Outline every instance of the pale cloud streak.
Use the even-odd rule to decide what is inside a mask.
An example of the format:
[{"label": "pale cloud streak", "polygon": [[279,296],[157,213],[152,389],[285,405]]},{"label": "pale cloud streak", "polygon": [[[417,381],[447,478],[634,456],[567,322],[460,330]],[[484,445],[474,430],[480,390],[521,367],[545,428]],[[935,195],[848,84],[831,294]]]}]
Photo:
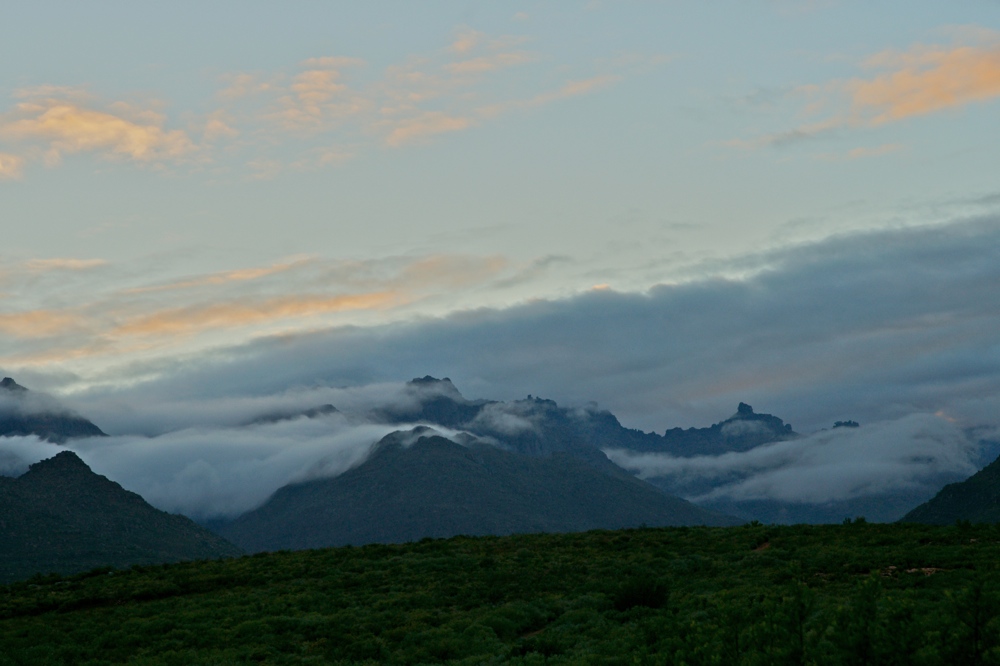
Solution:
[{"label": "pale cloud streak", "polygon": [[996,37],[992,44],[982,46],[932,47],[915,47],[904,53],[888,51],[872,57],[865,63],[868,67],[889,70],[871,79],[854,79],[844,85],[850,96],[855,113],[869,123],[875,125],[940,111],[1000,97],[1000,37]]},{"label": "pale cloud streak", "polygon": [[[928,115],[1000,98],[1000,33],[978,29],[955,31],[956,38],[970,40],[976,43],[945,46],[916,45],[905,51],[887,50],[869,57],[861,63],[861,67],[875,74],[831,81],[824,84],[799,86],[792,91],[795,96],[810,99],[803,110],[806,115],[827,114],[823,119],[801,124],[793,128],[746,139],[728,140],[725,145],[747,149],[785,146],[851,129],[873,128],[915,117]],[[895,149],[876,153],[859,149],[847,157],[851,159],[889,153]]]},{"label": "pale cloud streak", "polygon": [[103,259],[54,258],[47,259],[36,259],[30,260],[25,263],[25,267],[30,271],[72,271],[87,270],[104,266],[109,263]]},{"label": "pale cloud streak", "polygon": [[394,126],[385,139],[386,144],[392,147],[397,147],[418,139],[444,133],[460,131],[469,128],[474,123],[469,118],[457,117],[440,112],[426,112],[416,117],[409,118],[394,124]]},{"label": "pale cloud streak", "polygon": [[[0,365],[10,368],[49,367],[75,362],[120,361],[162,353],[175,354],[266,334],[270,335],[331,325],[392,320],[407,316],[411,308],[474,290],[509,277],[513,267],[502,257],[491,256],[430,255],[357,261],[323,259],[319,257],[294,257],[269,264],[171,279],[127,285],[121,283],[142,274],[95,259],[38,259],[16,264],[1,277],[14,294],[31,292],[31,299],[9,298],[0,312]],[[71,283],[46,275],[68,270],[77,273]],[[38,301],[51,303],[50,307],[38,308]]]}]

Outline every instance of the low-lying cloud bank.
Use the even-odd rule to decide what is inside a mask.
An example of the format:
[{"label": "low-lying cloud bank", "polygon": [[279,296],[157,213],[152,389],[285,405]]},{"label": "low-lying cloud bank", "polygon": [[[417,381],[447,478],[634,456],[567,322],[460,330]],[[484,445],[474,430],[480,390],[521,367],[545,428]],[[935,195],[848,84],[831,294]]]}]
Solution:
[{"label": "low-lying cloud bank", "polygon": [[645,479],[656,479],[694,501],[709,502],[722,499],[737,501],[760,500],[820,504],[882,494],[918,490],[936,491],[944,482],[967,477],[976,471],[981,449],[980,443],[954,424],[934,415],[914,414],[895,421],[880,423],[858,428],[839,428],[821,431],[806,437],[763,445],[748,451],[712,456],[681,458],[663,454],[608,450],[604,451],[613,462]]},{"label": "low-lying cloud bank", "polygon": [[[286,484],[321,477],[336,476],[363,462],[381,438],[402,426],[351,424],[337,416],[311,419],[304,418],[243,428],[185,429],[150,438],[139,436],[122,436],[76,440],[63,447],[31,437],[0,438],[0,476],[19,476],[32,463],[51,457],[66,449],[74,450],[96,473],[104,475],[143,497],[157,508],[201,520],[233,518],[260,505],[275,491]],[[435,428],[439,435],[454,436],[448,429]]]}]

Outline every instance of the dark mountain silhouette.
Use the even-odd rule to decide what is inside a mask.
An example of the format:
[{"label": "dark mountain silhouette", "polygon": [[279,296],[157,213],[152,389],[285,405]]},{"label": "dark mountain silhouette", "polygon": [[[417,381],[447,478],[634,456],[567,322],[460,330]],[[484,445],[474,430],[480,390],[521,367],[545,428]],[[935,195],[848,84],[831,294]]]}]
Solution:
[{"label": "dark mountain silhouette", "polygon": [[634,451],[668,453],[675,456],[715,455],[732,451],[745,451],[765,443],[800,437],[782,419],[768,414],[757,414],[748,404],[740,403],[736,415],[706,428],[671,429],[660,435],[624,427],[611,412],[592,407],[573,409],[560,407],[553,401],[530,396],[526,399],[508,402],[465,399],[448,378],[440,379],[427,376],[410,381],[406,387],[411,401],[407,405],[380,409],[372,414],[373,419],[388,423],[428,423],[461,430],[496,440],[511,451],[531,455],[548,455],[562,451],[602,466],[603,454],[596,456],[600,449],[626,449]]},{"label": "dark mountain silhouette", "polygon": [[34,435],[54,443],[63,443],[69,439],[107,435],[89,420],[60,408],[50,400],[40,400],[28,390],[9,377],[5,377],[0,383],[0,435],[5,437]]},{"label": "dark mountain silhouette", "polygon": [[135,564],[148,564],[239,555],[239,549],[185,517],[166,513],[152,507],[138,495],[95,473],[73,452],[63,451],[54,457],[31,465],[28,472],[17,478],[0,477],[0,583],[26,578],[36,573],[73,573],[103,566],[123,567]]},{"label": "dark mountain silhouette", "polygon": [[959,520],[965,520],[976,523],[1000,523],[1000,459],[997,459],[966,480],[946,485],[934,497],[913,509],[902,518],[900,522],[908,522],[934,524],[952,524]]},{"label": "dark mountain silhouette", "polygon": [[611,475],[563,451],[546,456],[522,455],[473,441],[463,445],[433,434],[431,430],[418,428],[411,431],[392,433],[379,442],[367,462],[337,477],[312,480],[282,487],[263,505],[218,530],[223,536],[248,551],[312,548],[352,544],[405,542],[427,537],[545,532],[565,532],[604,528],[705,524],[733,524],[737,521],[668,495],[623,472]]}]

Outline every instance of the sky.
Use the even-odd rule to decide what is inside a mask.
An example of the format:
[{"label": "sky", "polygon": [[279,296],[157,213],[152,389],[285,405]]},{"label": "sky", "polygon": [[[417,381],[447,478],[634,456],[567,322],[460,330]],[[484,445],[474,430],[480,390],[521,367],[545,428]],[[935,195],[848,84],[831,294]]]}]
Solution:
[{"label": "sky", "polygon": [[[728,2],[403,2],[23,3],[5,9],[0,46],[0,369],[31,388],[55,394],[115,434],[150,433],[131,416],[159,400],[191,410],[195,401],[255,399],[308,389],[377,386],[427,374],[451,377],[466,396],[512,400],[532,392],[571,405],[595,401],[633,428],[699,427],[728,417],[742,399],[811,433],[845,418],[884,424],[931,415],[961,428],[994,427],[1000,386],[1000,184],[1000,3],[990,0],[864,2],[736,0]],[[193,428],[197,417],[172,417]]]}]

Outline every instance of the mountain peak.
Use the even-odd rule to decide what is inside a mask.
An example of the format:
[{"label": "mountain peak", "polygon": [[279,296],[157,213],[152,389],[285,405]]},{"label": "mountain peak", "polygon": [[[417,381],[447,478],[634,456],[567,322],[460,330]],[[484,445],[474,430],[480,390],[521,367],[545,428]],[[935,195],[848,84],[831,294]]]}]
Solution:
[{"label": "mountain peak", "polygon": [[742,416],[747,416],[755,414],[752,406],[743,402],[740,402],[737,411],[737,415]]},{"label": "mountain peak", "polygon": [[71,451],[66,450],[60,452],[51,458],[40,461],[29,466],[29,471],[37,472],[42,471],[91,471],[84,461],[75,453]]},{"label": "mountain peak", "polygon": [[426,391],[443,395],[457,401],[464,401],[464,398],[449,377],[445,377],[441,379],[428,375],[421,378],[415,378],[407,382],[407,386],[422,391]]},{"label": "mountain peak", "polygon": [[4,377],[0,382],[0,388],[5,389],[12,392],[26,392],[28,389],[23,386],[19,385],[15,380],[10,377]]},{"label": "mountain peak", "polygon": [[430,375],[426,375],[421,378],[414,378],[408,382],[409,385],[425,387],[446,385],[454,387],[452,381],[447,377],[440,379],[434,377]]}]

